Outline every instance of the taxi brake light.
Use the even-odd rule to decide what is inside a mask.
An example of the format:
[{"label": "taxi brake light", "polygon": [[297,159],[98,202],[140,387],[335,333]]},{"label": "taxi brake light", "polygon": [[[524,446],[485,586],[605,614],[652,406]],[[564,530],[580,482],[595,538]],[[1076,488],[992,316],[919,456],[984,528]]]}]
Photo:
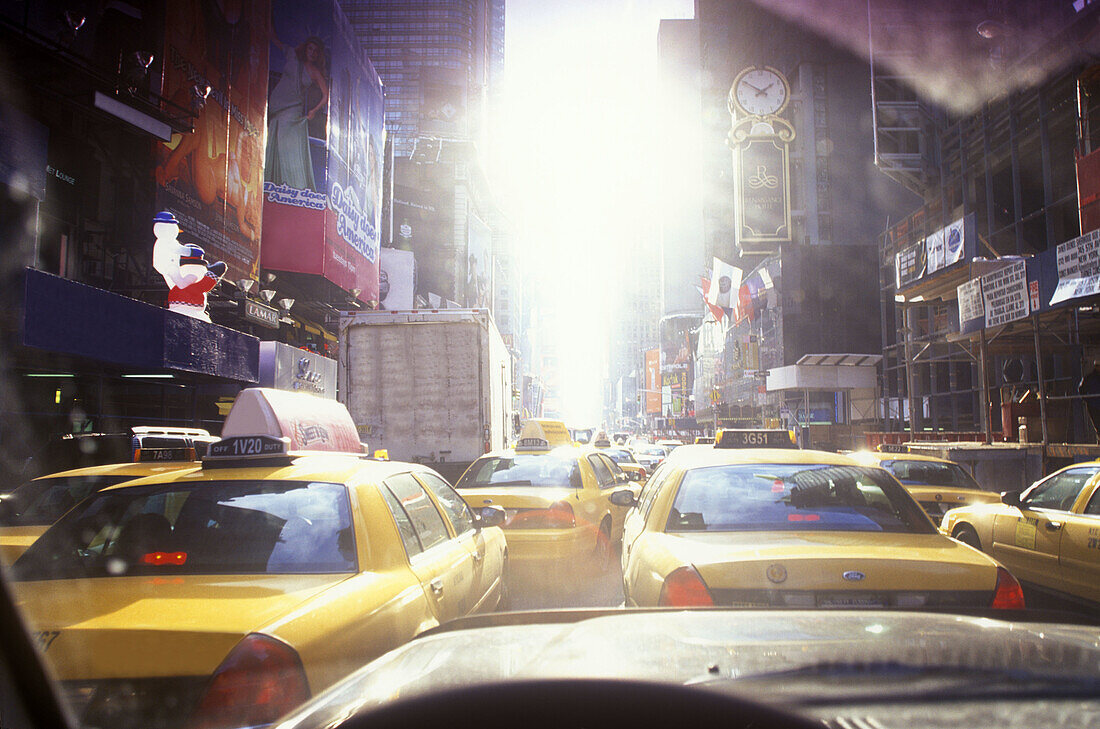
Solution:
[{"label": "taxi brake light", "polygon": [[164,565],[182,565],[187,562],[188,552],[151,552],[143,555],[142,562],[145,564],[157,566]]},{"label": "taxi brake light", "polygon": [[284,643],[264,635],[250,634],[240,641],[216,670],[189,724],[189,729],[227,729],[233,727],[254,727],[270,724],[309,698],[310,694],[307,680],[297,653]]},{"label": "taxi brake light", "polygon": [[692,566],[682,566],[673,571],[666,578],[662,587],[658,602],[658,606],[681,607],[714,606],[714,600],[698,572]]},{"label": "taxi brake light", "polygon": [[1016,578],[1003,567],[998,567],[995,593],[991,605],[992,609],[1013,609],[1020,610],[1025,609],[1025,601],[1022,588]]}]

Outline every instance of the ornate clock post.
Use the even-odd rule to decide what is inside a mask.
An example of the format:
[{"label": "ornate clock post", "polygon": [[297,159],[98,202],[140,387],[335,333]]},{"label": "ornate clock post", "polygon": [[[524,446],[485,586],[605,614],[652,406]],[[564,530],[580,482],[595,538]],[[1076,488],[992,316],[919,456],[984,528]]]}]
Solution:
[{"label": "ornate clock post", "polygon": [[736,192],[736,239],[739,250],[744,254],[773,252],[778,244],[791,241],[789,146],[795,135],[793,126],[779,115],[789,104],[790,88],[785,77],[775,68],[755,66],[744,69],[738,74],[729,92],[728,105],[731,116],[731,127],[727,141],[733,152]]}]

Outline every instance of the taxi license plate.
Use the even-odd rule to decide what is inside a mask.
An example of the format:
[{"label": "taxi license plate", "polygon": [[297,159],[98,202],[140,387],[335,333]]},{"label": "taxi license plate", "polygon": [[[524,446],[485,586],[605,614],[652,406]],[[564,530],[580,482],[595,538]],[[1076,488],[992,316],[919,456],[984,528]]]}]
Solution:
[{"label": "taxi license plate", "polygon": [[880,608],[887,607],[889,602],[886,597],[879,595],[825,595],[819,597],[817,601],[817,606],[827,608]]}]

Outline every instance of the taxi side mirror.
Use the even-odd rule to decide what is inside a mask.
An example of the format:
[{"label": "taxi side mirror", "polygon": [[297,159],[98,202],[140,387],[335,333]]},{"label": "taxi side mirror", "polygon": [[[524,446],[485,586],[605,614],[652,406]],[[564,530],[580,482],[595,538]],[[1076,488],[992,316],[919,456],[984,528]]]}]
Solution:
[{"label": "taxi side mirror", "polygon": [[1013,490],[1011,491],[1006,491],[1001,493],[1001,502],[1007,505],[1019,507],[1023,505],[1020,498],[1021,492],[1019,491]]},{"label": "taxi side mirror", "polygon": [[625,472],[620,473],[616,475],[616,481],[620,483],[626,483],[630,481],[630,476]]},{"label": "taxi side mirror", "polygon": [[610,493],[609,499],[612,504],[617,506],[630,507],[636,506],[638,503],[637,499],[632,491],[624,489]]},{"label": "taxi side mirror", "polygon": [[477,512],[475,520],[475,528],[479,529],[503,525],[506,519],[506,515],[504,509],[498,506],[484,506]]}]

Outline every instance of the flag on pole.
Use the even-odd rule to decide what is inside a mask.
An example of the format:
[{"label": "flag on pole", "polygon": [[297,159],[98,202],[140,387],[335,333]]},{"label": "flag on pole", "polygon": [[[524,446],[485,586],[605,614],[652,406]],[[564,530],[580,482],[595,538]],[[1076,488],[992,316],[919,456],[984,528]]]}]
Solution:
[{"label": "flag on pole", "polygon": [[743,274],[742,270],[714,256],[711,280],[718,283],[709,289],[707,300],[709,304],[717,306],[729,313],[736,302],[736,293],[740,287]]}]

